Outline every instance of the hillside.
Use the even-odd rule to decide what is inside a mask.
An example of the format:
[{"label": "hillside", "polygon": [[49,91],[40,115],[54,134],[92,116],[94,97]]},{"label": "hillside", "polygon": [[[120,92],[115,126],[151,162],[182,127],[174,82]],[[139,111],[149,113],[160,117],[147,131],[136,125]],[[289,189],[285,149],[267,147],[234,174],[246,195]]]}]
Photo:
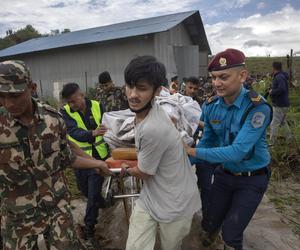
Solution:
[{"label": "hillside", "polygon": [[[269,73],[272,71],[272,62],[274,61],[278,61],[282,62],[284,70],[287,71],[287,58],[285,57],[247,57],[246,62],[247,66],[250,73],[255,75],[260,74],[258,75]],[[294,78],[300,80],[300,57],[298,56],[293,58],[293,70]]]}]

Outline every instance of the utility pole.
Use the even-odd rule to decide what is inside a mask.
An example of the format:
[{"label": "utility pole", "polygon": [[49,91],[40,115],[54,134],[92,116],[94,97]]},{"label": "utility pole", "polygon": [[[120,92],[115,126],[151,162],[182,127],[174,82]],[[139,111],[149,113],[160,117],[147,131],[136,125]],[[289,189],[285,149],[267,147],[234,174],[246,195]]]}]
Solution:
[{"label": "utility pole", "polygon": [[86,95],[88,92],[88,87],[87,76],[87,72],[85,72],[85,83]]},{"label": "utility pole", "polygon": [[41,97],[43,97],[43,89],[42,82],[43,81],[39,80],[40,86]]}]

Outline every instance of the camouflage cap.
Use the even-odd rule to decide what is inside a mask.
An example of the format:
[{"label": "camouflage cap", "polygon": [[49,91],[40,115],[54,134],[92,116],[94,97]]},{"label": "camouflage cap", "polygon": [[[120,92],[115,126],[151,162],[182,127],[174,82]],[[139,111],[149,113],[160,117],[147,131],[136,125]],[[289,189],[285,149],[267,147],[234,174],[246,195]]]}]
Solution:
[{"label": "camouflage cap", "polygon": [[9,60],[11,61],[5,61],[0,63],[0,93],[16,93],[23,92],[26,88],[31,79],[29,70],[23,61]]}]

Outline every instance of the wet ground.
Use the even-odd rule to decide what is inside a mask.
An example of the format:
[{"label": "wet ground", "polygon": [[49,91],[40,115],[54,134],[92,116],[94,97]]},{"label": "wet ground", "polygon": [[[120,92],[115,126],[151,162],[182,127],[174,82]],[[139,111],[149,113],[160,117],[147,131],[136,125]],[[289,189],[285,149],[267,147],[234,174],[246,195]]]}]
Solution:
[{"label": "wet ground", "polygon": [[[285,223],[269,201],[267,197],[265,196],[250,224],[244,234],[244,249],[255,250],[285,250],[300,249],[300,239],[291,230],[289,226]],[[122,202],[118,202],[114,207],[104,210],[100,216],[97,228],[97,235],[109,239],[104,246],[107,249],[124,249],[127,236],[127,226],[126,219]],[[200,213],[195,216],[190,234],[184,241],[182,248],[184,250],[201,250],[199,240],[198,231],[200,220]],[[84,200],[78,199],[72,201],[74,218],[77,223],[82,223],[85,206]],[[159,249],[158,243],[155,249]]]},{"label": "wet ground", "polygon": [[[244,234],[244,250],[300,250],[300,237],[293,233],[290,227],[275,209],[267,197],[266,195],[263,200],[251,221]],[[118,202],[112,207],[101,211],[98,224],[96,228],[96,235],[104,249],[117,250],[121,250],[125,248],[128,229],[126,218],[124,210],[123,202]],[[206,248],[200,247],[199,235],[199,231],[201,216],[199,212],[194,218],[190,234],[186,238],[183,243],[182,250],[199,250],[204,249],[209,250]],[[77,199],[72,201],[73,213],[75,224],[79,225],[83,225],[83,220],[85,208],[85,199]],[[209,249],[210,250],[217,249],[222,249],[221,240],[219,245]],[[42,238],[40,240],[40,249],[44,250]],[[154,250],[159,250],[159,239]]]}]

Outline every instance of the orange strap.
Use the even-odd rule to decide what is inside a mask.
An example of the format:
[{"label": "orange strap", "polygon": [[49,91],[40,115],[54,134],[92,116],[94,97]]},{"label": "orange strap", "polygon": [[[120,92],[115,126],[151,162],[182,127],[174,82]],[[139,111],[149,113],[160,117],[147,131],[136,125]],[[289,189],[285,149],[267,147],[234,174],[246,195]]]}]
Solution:
[{"label": "orange strap", "polygon": [[109,158],[105,161],[108,164],[109,168],[121,168],[123,163],[129,166],[129,167],[133,167],[137,166],[138,162],[135,160],[116,160],[111,157]]}]

